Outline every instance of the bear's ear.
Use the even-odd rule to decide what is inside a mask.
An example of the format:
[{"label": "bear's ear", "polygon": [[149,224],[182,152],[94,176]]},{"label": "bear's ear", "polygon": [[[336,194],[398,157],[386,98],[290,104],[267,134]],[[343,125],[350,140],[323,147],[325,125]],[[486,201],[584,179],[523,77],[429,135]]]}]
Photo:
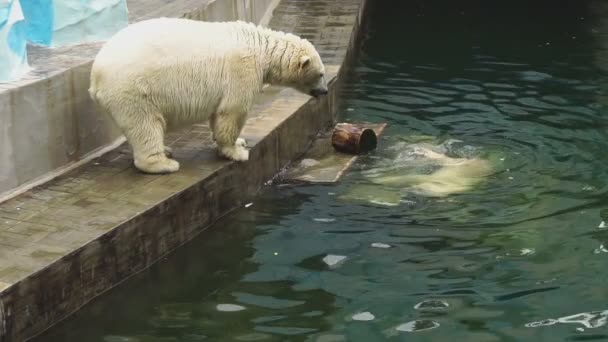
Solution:
[{"label": "bear's ear", "polygon": [[311,58],[309,57],[311,56],[302,56],[300,59],[299,64],[300,70],[302,70],[307,67],[310,63]]}]

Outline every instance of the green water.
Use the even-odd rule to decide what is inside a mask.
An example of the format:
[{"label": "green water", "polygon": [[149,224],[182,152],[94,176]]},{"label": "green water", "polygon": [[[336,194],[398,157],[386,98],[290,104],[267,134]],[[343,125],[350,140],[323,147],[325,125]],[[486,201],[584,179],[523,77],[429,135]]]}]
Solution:
[{"label": "green water", "polygon": [[[598,1],[534,1],[372,0],[369,25],[359,61],[350,74],[341,110],[344,120],[384,122],[391,124],[379,142],[378,150],[362,159],[337,186],[274,186],[265,190],[252,206],[238,210],[173,255],[82,309],[79,313],[36,340],[45,342],[224,341],[576,341],[608,341],[608,230],[600,222],[608,220],[608,131],[607,127],[608,5]],[[491,158],[493,172],[482,182],[463,193],[436,198],[384,186],[371,187],[365,173],[380,169],[399,153],[392,148],[419,135],[433,137],[437,143],[459,140],[447,148],[453,157]],[[398,192],[397,205],[389,206],[341,198],[364,186],[379,197]],[[329,267],[327,255],[346,257],[337,264]],[[222,304],[238,305],[245,310],[227,312]]]}]

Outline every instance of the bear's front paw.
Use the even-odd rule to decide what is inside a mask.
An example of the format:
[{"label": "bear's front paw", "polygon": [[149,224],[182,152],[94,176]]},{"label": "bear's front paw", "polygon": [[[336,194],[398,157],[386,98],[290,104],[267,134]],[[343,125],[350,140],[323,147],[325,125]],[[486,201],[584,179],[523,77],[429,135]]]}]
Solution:
[{"label": "bear's front paw", "polygon": [[240,146],[236,147],[237,146],[233,147],[225,147],[220,149],[220,154],[225,157],[232,160],[239,161],[247,161],[249,158],[249,151],[244,148]]},{"label": "bear's front paw", "polygon": [[245,139],[241,138],[237,138],[235,144],[236,147],[241,147],[243,148],[247,147],[247,143]]},{"label": "bear's front paw", "polygon": [[237,155],[236,155],[234,160],[241,161],[247,161],[249,158],[249,151],[243,148],[239,149],[237,149]]}]

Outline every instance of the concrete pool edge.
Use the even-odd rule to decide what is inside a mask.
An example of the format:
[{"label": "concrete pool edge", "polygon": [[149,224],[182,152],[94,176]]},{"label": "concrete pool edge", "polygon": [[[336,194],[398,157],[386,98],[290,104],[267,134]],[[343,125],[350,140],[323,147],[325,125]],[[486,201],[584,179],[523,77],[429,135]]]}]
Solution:
[{"label": "concrete pool edge", "polygon": [[[72,314],[91,300],[114,287],[135,274],[144,270],[155,262],[197,235],[208,226],[231,211],[245,204],[271,179],[287,165],[303,153],[319,131],[334,123],[343,68],[355,58],[365,2],[360,0],[356,19],[348,23],[351,28],[348,45],[342,60],[328,65],[328,72],[333,75],[330,95],[318,101],[285,89],[274,96],[270,104],[261,111],[268,114],[249,119],[243,135],[253,145],[250,162],[236,163],[220,161],[210,156],[211,150],[206,151],[207,157],[184,163],[183,173],[152,178],[150,183],[174,181],[180,186],[172,187],[167,197],[156,199],[142,211],[126,213],[118,224],[105,228],[103,232],[36,271],[13,282],[2,281],[6,286],[0,293],[0,341],[22,341],[35,336]],[[92,162],[82,167],[93,168]],[[142,175],[133,175],[139,179],[146,178]],[[129,169],[123,172],[134,172],[129,164]]]}]

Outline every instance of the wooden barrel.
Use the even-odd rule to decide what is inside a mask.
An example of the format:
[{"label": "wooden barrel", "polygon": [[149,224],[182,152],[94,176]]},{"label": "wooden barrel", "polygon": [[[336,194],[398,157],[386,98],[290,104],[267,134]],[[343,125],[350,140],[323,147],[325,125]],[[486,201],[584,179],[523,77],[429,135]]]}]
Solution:
[{"label": "wooden barrel", "polygon": [[363,127],[359,125],[355,125],[346,123],[339,123],[334,128],[331,141],[334,149],[340,152],[352,154],[358,154],[370,151],[376,148],[377,144],[377,136],[373,129]]}]

